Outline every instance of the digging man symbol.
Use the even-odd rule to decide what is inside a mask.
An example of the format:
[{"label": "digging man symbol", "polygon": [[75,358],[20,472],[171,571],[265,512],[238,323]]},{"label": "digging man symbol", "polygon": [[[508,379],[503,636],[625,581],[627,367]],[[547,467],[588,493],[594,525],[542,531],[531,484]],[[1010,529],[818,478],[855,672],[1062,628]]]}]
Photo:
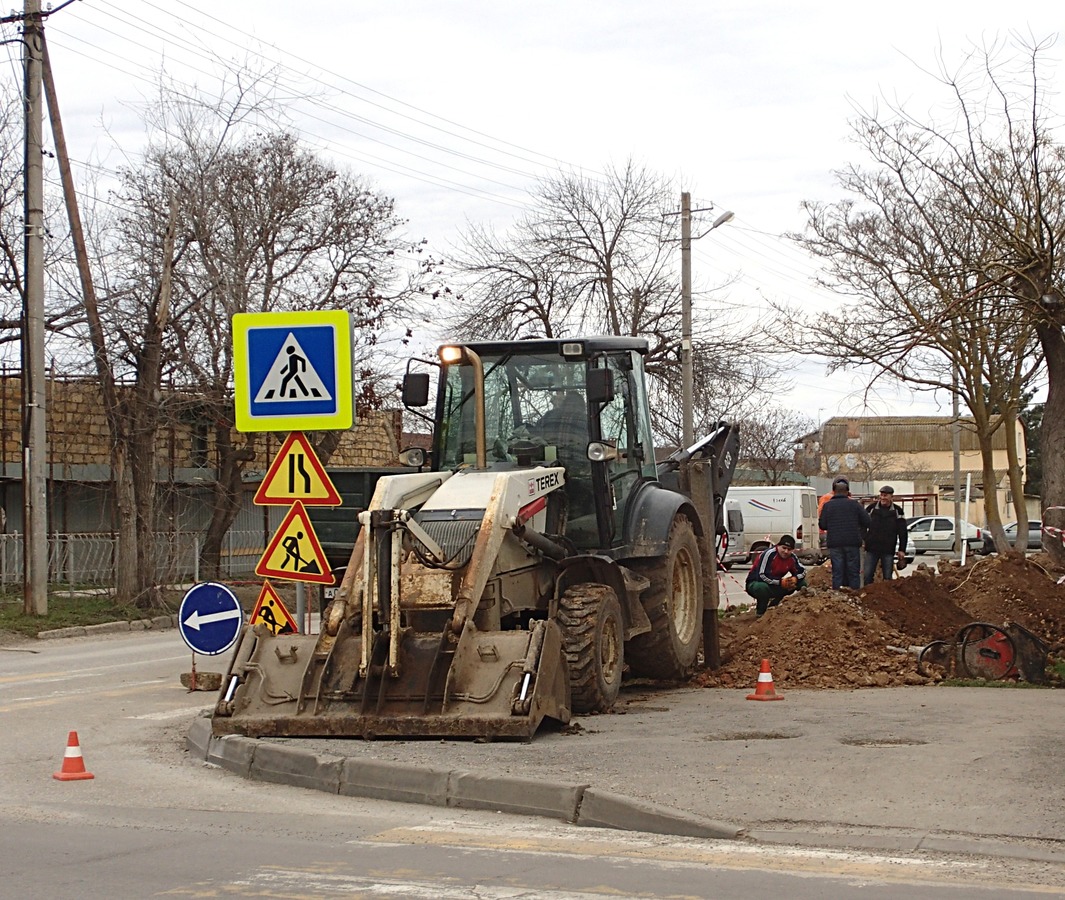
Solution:
[{"label": "digging man symbol", "polygon": [[304,559],[300,547],[300,542],[304,537],[303,531],[298,531],[287,536],[282,541],[282,546],[287,557],[280,564],[280,569],[286,569],[290,561],[293,565],[293,571],[300,572],[315,572],[319,571],[316,561]]}]

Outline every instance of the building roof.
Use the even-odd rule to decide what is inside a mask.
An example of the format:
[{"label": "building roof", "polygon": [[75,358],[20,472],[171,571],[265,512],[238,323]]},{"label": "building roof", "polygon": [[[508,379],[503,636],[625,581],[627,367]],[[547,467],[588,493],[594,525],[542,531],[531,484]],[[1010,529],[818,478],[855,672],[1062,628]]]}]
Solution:
[{"label": "building roof", "polygon": [[[914,416],[886,416],[882,417],[835,417],[825,422],[821,430],[821,452],[826,455],[863,452],[904,453],[939,451],[952,451],[954,417]],[[979,451],[973,417],[959,417],[960,449],[964,451]],[[992,437],[992,449],[1005,450],[1006,432],[1004,428],[997,428]]]}]

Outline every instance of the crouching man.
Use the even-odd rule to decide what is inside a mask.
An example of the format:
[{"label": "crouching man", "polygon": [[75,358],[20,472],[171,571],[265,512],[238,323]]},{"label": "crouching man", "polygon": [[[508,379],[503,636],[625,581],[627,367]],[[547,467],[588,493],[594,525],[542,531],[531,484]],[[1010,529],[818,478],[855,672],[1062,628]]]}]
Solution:
[{"label": "crouching man", "polygon": [[757,617],[762,617],[770,606],[777,606],[783,598],[806,586],[805,577],[805,569],[794,554],[795,540],[790,534],[784,534],[775,546],[764,551],[756,558],[746,578],[746,593],[756,600]]}]

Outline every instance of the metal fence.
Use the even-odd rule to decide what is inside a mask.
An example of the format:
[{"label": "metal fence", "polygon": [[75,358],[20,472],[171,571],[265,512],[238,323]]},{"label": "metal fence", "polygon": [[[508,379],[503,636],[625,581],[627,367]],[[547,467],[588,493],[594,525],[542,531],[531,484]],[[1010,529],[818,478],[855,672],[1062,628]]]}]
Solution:
[{"label": "metal fence", "polygon": [[[51,584],[73,588],[88,586],[112,586],[115,582],[116,536],[104,533],[71,533],[54,535],[49,538],[49,580]],[[154,534],[151,557],[156,584],[171,584],[200,580],[199,558],[203,540],[202,533],[182,532],[167,532]],[[262,530],[249,531],[230,531],[224,540],[221,555],[221,578],[254,578],[254,569],[265,548]],[[23,579],[23,534],[0,534],[0,585],[6,590],[9,586],[21,584]]]}]

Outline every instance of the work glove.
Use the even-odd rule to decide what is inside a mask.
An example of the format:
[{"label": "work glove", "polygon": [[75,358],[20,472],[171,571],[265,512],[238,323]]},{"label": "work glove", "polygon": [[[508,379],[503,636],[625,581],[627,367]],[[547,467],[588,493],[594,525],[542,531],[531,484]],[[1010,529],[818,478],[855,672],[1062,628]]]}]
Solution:
[{"label": "work glove", "polygon": [[797,581],[796,577],[794,575],[788,574],[781,579],[781,586],[786,590],[792,590],[796,587]]}]

